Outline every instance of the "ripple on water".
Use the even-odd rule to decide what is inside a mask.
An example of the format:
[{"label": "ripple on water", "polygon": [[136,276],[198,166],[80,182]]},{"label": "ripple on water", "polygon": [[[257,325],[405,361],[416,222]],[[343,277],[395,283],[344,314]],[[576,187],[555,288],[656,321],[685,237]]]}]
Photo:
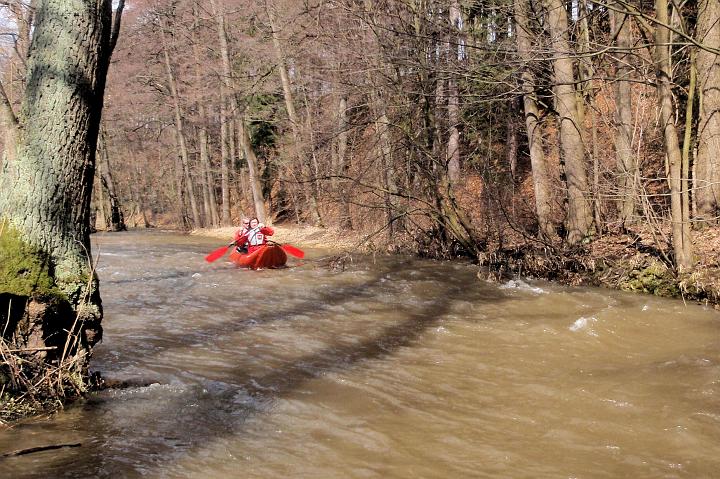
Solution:
[{"label": "ripple on water", "polygon": [[311,250],[303,267],[252,273],[221,263],[205,264],[201,257],[217,243],[164,234],[128,234],[99,237],[105,255],[99,272],[106,314],[104,343],[97,349],[94,364],[122,379],[147,378],[157,384],[104,394],[36,426],[20,427],[0,435],[0,450],[37,445],[37,436],[49,442],[82,441],[82,455],[68,449],[18,459],[12,469],[0,461],[2,477],[53,477],[68,473],[81,477],[247,477],[398,478],[417,477],[713,477],[720,468],[720,417],[718,410],[720,358],[718,313],[651,297],[517,280],[496,287],[477,280],[473,266],[378,256],[372,261],[357,255],[344,272],[333,272],[312,261],[322,255]]}]

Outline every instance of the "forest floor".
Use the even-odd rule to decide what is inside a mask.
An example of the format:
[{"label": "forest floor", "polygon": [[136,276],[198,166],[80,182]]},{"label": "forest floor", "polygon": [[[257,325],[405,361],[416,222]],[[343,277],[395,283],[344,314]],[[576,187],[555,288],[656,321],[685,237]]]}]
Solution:
[{"label": "forest floor", "polygon": [[[720,227],[711,227],[693,233],[696,266],[692,272],[677,273],[672,267],[671,250],[668,245],[668,234],[646,230],[605,234],[588,243],[575,247],[550,247],[507,235],[502,246],[489,243],[488,248],[477,260],[481,269],[477,276],[483,279],[499,281],[517,276],[556,281],[563,284],[596,286],[713,304],[720,309]],[[377,251],[377,246],[366,233],[342,231],[338,229],[280,224],[273,226],[275,233],[272,240],[297,246],[323,248],[339,254],[348,254]],[[193,234],[231,240],[237,227],[194,230]],[[413,251],[410,244],[402,250]]]}]

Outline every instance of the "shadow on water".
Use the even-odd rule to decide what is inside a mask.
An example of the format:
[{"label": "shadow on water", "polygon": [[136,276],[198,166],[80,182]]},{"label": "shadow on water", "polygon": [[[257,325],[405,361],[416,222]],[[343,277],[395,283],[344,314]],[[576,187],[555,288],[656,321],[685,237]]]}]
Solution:
[{"label": "shadow on water", "polygon": [[[95,421],[81,449],[70,450],[54,459],[52,466],[44,465],[45,471],[30,471],[17,457],[8,460],[17,462],[12,477],[46,477],[62,471],[62,477],[114,477],[128,473],[155,476],[196,449],[228,436],[241,434],[247,417],[268,413],[277,399],[292,393],[309,381],[326,374],[346,371],[372,360],[381,360],[414,343],[450,311],[454,300],[463,297],[469,285],[461,278],[443,276],[442,280],[434,281],[432,301],[424,302],[421,308],[398,309],[395,316],[403,318],[356,342],[337,338],[317,351],[288,361],[263,374],[255,374],[240,367],[224,371],[221,382],[201,378],[200,384],[181,386],[165,403],[139,408],[132,407],[137,399],[131,390],[126,398],[120,390],[116,394],[105,392],[63,414],[76,414],[76,423],[81,425],[91,421]],[[251,319],[240,315],[198,330],[177,332],[165,331],[149,322],[148,327],[164,341],[162,351],[138,348],[132,354],[145,356],[144,361],[151,362],[154,355],[174,350],[182,352],[202,342],[207,344],[233,333],[300,316],[313,318],[323,316],[334,307],[360,298],[371,301],[387,288],[383,280],[406,269],[407,265],[399,260],[374,267],[372,277],[359,284],[326,288],[316,290],[298,303],[253,314]],[[173,272],[158,275],[158,279],[183,277],[186,273]],[[495,293],[481,299],[496,302],[503,299],[503,295]],[[118,408],[118,401],[126,401],[127,405]]]}]

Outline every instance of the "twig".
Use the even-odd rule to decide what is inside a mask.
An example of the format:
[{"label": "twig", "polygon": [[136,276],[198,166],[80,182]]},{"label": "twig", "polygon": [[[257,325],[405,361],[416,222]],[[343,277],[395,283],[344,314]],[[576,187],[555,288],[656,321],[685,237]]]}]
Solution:
[{"label": "twig", "polygon": [[67,444],[58,444],[43,446],[39,446],[30,448],[22,449],[14,451],[0,455],[0,458],[4,458],[24,455],[39,452],[64,448],[72,448],[81,447],[82,443],[71,443]]},{"label": "twig", "polygon": [[46,347],[25,348],[15,349],[8,349],[5,351],[12,353],[25,352],[29,352],[48,351],[57,349],[57,346],[48,346]]}]

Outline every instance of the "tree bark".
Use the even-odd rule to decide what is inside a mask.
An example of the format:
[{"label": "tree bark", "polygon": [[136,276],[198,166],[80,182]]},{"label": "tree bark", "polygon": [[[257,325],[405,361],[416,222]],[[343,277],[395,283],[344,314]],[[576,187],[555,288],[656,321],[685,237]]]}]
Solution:
[{"label": "tree bark", "polygon": [[[90,202],[105,82],[111,53],[111,0],[68,1],[64,0],[39,0],[27,68],[26,90],[19,118],[21,129],[18,139],[16,159],[0,180],[0,241],[14,243],[20,256],[2,259],[0,269],[0,322],[5,323],[8,297],[23,297],[27,299],[25,315],[15,331],[16,344],[27,348],[57,346],[55,350],[38,352],[36,356],[59,361],[62,368],[65,358],[75,357],[77,371],[85,375],[90,348],[101,338],[102,311],[97,279],[91,265],[90,246]],[[24,284],[15,281],[18,277],[34,278]],[[12,250],[2,248],[2,255]]]},{"label": "tree bark", "polygon": [[639,173],[636,159],[632,149],[633,125],[631,80],[632,70],[631,62],[632,35],[629,15],[610,9],[611,28],[616,40],[618,50],[615,55],[616,79],[613,84],[615,100],[615,121],[614,138],[618,175],[618,219],[622,227],[633,222],[637,208]]},{"label": "tree bark", "polygon": [[[719,56],[704,49],[697,49],[697,69],[700,98],[697,156],[695,162],[694,194],[698,218],[703,221],[716,223],[720,212],[720,138],[720,61]],[[715,0],[699,0],[696,39],[706,47],[716,50],[720,50],[720,4]]]},{"label": "tree bark", "polygon": [[684,217],[684,211],[688,210],[683,205],[682,182],[681,174],[682,170],[682,158],[677,131],[674,121],[674,109],[671,86],[672,85],[670,47],[670,29],[665,25],[669,25],[668,0],[655,0],[656,13],[655,50],[655,63],[658,100],[660,111],[660,125],[663,132],[665,153],[669,164],[669,177],[671,208],[672,234],[673,250],[675,257],[675,265],[680,270],[689,269],[692,265],[692,247],[690,237],[685,234],[687,230],[682,227],[689,219]]},{"label": "tree bark", "polygon": [[535,199],[535,209],[538,220],[538,235],[545,240],[553,240],[557,238],[556,227],[553,221],[551,211],[549,178],[546,161],[542,145],[542,129],[539,110],[536,99],[535,85],[536,81],[532,69],[532,53],[531,33],[529,29],[527,0],[514,0],[514,8],[518,54],[525,65],[521,74],[524,112],[532,174]]},{"label": "tree bark", "polygon": [[105,132],[101,129],[99,141],[99,150],[98,167],[101,181],[100,190],[104,189],[108,192],[109,211],[109,221],[106,221],[106,227],[111,231],[117,232],[127,230],[123,215],[112,174]]},{"label": "tree bark", "polygon": [[568,207],[566,223],[568,243],[575,244],[591,233],[591,213],[586,196],[589,192],[588,185],[583,141],[581,134],[582,125],[579,119],[575,83],[573,58],[574,54],[569,44],[567,13],[561,0],[545,0],[551,49],[554,56],[553,65],[555,108],[558,115],[560,136],[560,152],[564,167],[568,198]]},{"label": "tree bark", "polygon": [[459,131],[460,117],[460,113],[458,83],[457,75],[453,72],[454,65],[458,62],[460,53],[459,49],[460,31],[462,19],[459,4],[457,0],[453,0],[450,4],[449,11],[450,30],[451,34],[447,50],[450,69],[448,81],[448,121],[449,133],[447,145],[447,166],[448,176],[452,184],[455,183],[460,179],[460,135]]},{"label": "tree bark", "polygon": [[231,224],[230,211],[230,183],[229,179],[231,158],[229,150],[230,140],[233,131],[232,122],[233,124],[230,105],[235,105],[234,96],[234,84],[232,73],[225,21],[224,6],[221,0],[211,0],[217,27],[220,50],[220,57],[222,66],[220,96],[221,110],[220,114],[221,130],[221,183],[222,205],[222,224],[226,226]]},{"label": "tree bark", "polygon": [[[346,177],[348,173],[348,160],[347,156],[348,136],[347,99],[344,95],[339,99],[338,112],[337,158],[337,171],[341,176]],[[341,213],[340,224],[341,228],[353,230],[352,220],[350,212],[350,199],[348,193],[348,180],[344,178],[340,179],[338,191],[341,203]]]},{"label": "tree bark", "polygon": [[[199,123],[197,127],[197,134],[200,153],[199,152],[201,179],[202,177],[201,185],[205,217],[205,223],[217,228],[220,224],[217,206],[217,201],[215,191],[215,180],[210,163],[208,131],[206,126],[207,118],[207,114],[203,100],[200,97],[196,103],[199,119]],[[198,46],[200,43],[197,33],[199,26],[199,20],[200,14],[197,3],[193,8],[195,20],[193,31],[193,53],[195,61],[195,69],[196,81],[198,85],[202,85],[200,52]]]}]

